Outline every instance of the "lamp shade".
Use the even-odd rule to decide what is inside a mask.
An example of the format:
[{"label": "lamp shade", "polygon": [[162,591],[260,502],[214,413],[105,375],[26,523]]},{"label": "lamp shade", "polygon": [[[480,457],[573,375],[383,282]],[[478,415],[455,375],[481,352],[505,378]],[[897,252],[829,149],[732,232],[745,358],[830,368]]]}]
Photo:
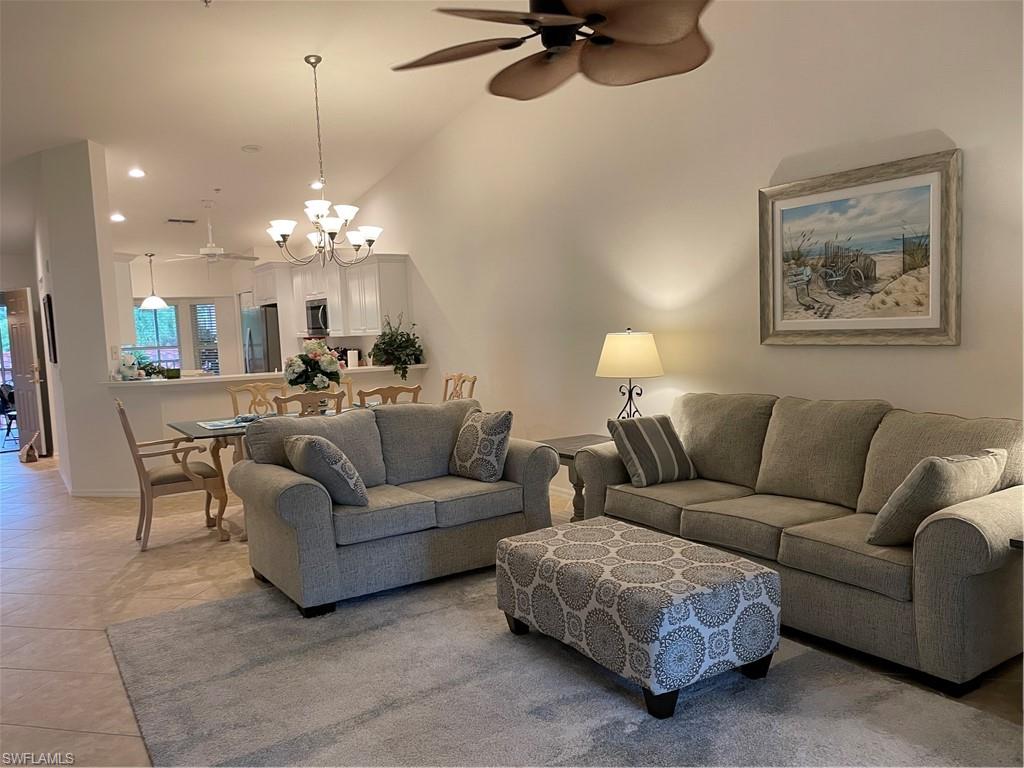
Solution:
[{"label": "lamp shade", "polygon": [[642,378],[650,378],[662,376],[664,372],[653,334],[645,332],[626,331],[622,333],[610,333],[606,335],[596,372],[596,377],[625,379]]},{"label": "lamp shade", "polygon": [[140,309],[147,310],[159,310],[168,308],[168,305],[164,299],[156,295],[150,295],[144,299],[140,304]]}]

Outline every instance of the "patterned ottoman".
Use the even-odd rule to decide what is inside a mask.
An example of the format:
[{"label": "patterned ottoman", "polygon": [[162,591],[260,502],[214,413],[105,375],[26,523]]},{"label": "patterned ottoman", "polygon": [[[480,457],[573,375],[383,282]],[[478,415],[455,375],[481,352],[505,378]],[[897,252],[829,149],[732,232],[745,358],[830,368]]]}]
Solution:
[{"label": "patterned ottoman", "polygon": [[524,634],[532,627],[567,644],[607,668],[643,686],[648,713],[657,718],[672,717],[680,688],[735,667],[752,679],[766,676],[779,639],[780,589],[779,573],[729,553],[602,516],[506,538],[497,543],[497,602],[514,634]]}]

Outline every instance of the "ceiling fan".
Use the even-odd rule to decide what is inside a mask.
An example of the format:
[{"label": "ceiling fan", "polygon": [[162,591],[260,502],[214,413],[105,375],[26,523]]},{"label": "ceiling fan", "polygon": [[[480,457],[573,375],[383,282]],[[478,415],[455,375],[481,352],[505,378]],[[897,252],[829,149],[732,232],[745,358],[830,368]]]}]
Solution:
[{"label": "ceiling fan", "polygon": [[206,259],[208,264],[218,262],[222,260],[251,261],[258,261],[256,256],[232,252],[228,252],[215,244],[210,211],[213,207],[213,200],[202,200],[202,207],[207,209],[207,230],[208,234],[206,246],[198,249],[198,253],[190,254],[176,254],[176,258],[167,259],[166,262],[172,262],[199,259]]},{"label": "ceiling fan", "polygon": [[594,82],[611,86],[621,86],[693,71],[709,58],[712,48],[698,26],[699,16],[710,0],[530,0],[530,12],[452,8],[438,8],[439,12],[454,16],[492,22],[524,25],[532,31],[523,37],[496,37],[465,43],[440,50],[392,68],[397,71],[451,62],[501,50],[516,50],[528,40],[539,37],[544,49],[508,66],[491,79],[487,89],[494,95],[521,100],[531,100],[552,91],[578,72]]}]

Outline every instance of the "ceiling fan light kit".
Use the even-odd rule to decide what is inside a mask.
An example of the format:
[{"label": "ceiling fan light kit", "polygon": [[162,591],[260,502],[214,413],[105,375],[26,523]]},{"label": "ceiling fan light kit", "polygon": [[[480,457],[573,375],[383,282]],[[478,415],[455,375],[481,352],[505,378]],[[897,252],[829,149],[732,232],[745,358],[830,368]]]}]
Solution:
[{"label": "ceiling fan light kit", "polygon": [[579,72],[598,85],[621,86],[691,72],[710,58],[711,46],[699,28],[699,16],[710,0],[530,0],[530,10],[526,12],[455,8],[438,8],[439,12],[458,17],[490,22],[525,25],[531,33],[519,38],[491,38],[449,47],[395,67],[399,71],[452,62],[498,51],[518,48],[529,40],[539,37],[544,49],[510,65],[493,77],[487,88],[493,95],[520,100],[530,100],[548,93]]},{"label": "ceiling fan light kit", "polygon": [[[315,229],[305,236],[314,250],[308,256],[298,256],[290,250],[288,243],[298,225],[297,221],[289,219],[274,219],[266,231],[288,261],[300,265],[306,265],[318,260],[324,268],[330,262],[347,267],[360,263],[371,255],[373,247],[383,231],[382,227],[364,226],[354,230],[349,228],[360,208],[347,204],[335,205],[325,198],[324,189],[327,183],[324,171],[317,73],[317,67],[322,61],[322,56],[311,54],[303,58],[313,71],[314,102],[319,170],[318,179],[310,184],[310,188],[321,192],[320,198],[305,201],[304,213]],[[336,215],[331,215],[332,206]]]}]

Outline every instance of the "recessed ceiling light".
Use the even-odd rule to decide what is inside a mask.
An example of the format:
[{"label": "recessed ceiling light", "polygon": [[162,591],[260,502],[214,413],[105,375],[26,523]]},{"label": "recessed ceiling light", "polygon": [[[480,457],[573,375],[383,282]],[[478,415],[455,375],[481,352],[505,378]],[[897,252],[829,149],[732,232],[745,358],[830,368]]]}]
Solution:
[{"label": "recessed ceiling light", "polygon": [[141,169],[136,167],[129,170],[128,175],[133,178],[142,178],[146,176],[145,171]]},{"label": "recessed ceiling light", "polygon": [[262,146],[255,144],[248,144],[241,147],[242,151],[248,153],[256,153],[262,151]]},{"label": "recessed ceiling light", "polygon": [[119,223],[126,221],[126,217],[122,214],[118,212],[110,214],[110,219],[112,222]]}]

